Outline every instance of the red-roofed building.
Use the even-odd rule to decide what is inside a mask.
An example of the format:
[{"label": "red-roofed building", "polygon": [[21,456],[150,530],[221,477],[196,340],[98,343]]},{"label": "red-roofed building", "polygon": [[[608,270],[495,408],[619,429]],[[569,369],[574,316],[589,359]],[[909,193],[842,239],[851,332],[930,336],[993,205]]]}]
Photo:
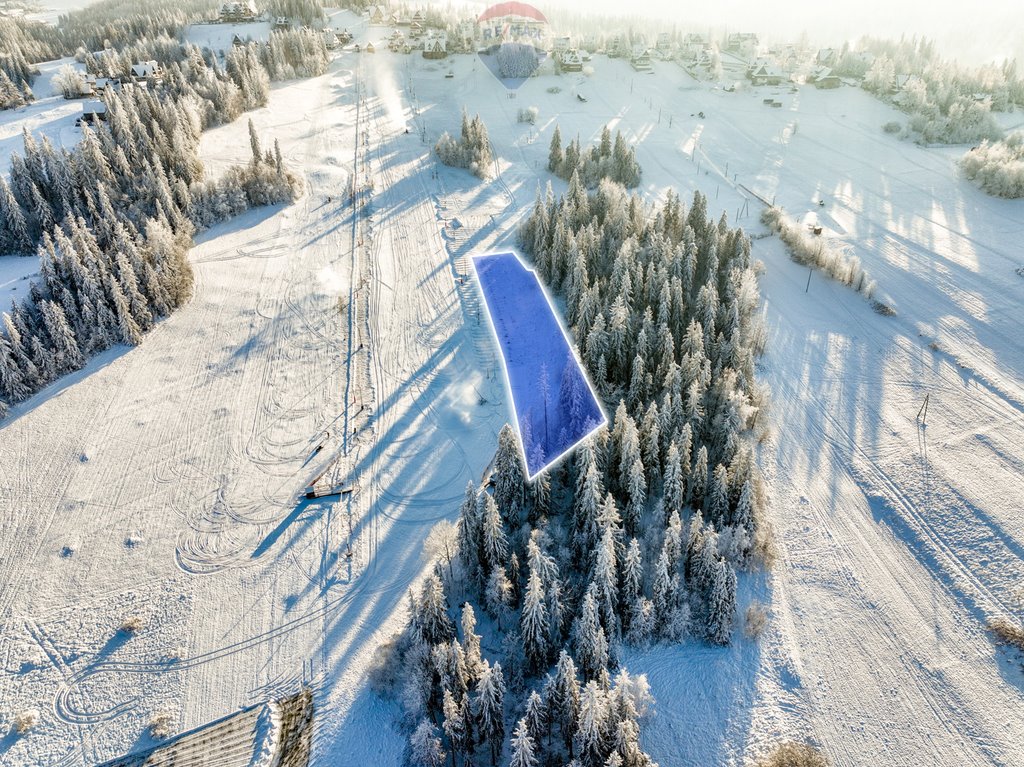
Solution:
[{"label": "red-roofed building", "polygon": [[538,43],[546,38],[548,30],[546,17],[539,10],[528,4],[520,2],[503,2],[492,6],[485,10],[477,19],[484,43],[495,43],[505,40],[521,40],[526,37]]}]

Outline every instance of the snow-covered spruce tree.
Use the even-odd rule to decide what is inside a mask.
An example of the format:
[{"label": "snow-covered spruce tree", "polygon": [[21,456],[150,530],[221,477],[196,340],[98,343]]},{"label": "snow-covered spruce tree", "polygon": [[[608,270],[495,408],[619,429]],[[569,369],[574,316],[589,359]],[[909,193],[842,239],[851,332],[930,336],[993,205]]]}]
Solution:
[{"label": "snow-covered spruce tree", "polygon": [[446,759],[446,754],[442,747],[441,740],[436,734],[436,727],[424,718],[414,732],[410,741],[410,761],[418,767],[443,767]]},{"label": "snow-covered spruce tree", "polygon": [[548,164],[548,170],[553,173],[558,174],[564,158],[561,142],[562,141],[559,127],[557,123],[553,132],[550,144]]},{"label": "snow-covered spruce tree", "polygon": [[510,767],[537,767],[538,761],[535,752],[535,740],[531,735],[525,719],[519,719],[512,737]]},{"label": "snow-covered spruce tree", "polygon": [[586,149],[581,148],[578,138],[572,140],[562,149],[560,130],[556,124],[549,150],[548,171],[568,181],[575,173],[586,188],[593,188],[606,178],[631,188],[639,185],[641,170],[635,155],[635,149],[627,143],[621,132],[617,131],[613,143],[608,126],[604,127],[598,144]]},{"label": "snow-covered spruce tree", "polygon": [[435,147],[435,152],[442,164],[469,169],[474,175],[485,180],[489,175],[493,160],[488,132],[480,116],[476,115],[471,119],[463,112],[460,138],[456,139],[446,132],[442,134]]},{"label": "snow-covered spruce tree", "polygon": [[547,666],[550,629],[540,575],[531,567],[527,588],[524,598],[520,630],[528,667],[531,672],[536,672]]},{"label": "snow-covered spruce tree", "polygon": [[485,660],[483,670],[477,686],[474,707],[480,741],[489,747],[492,767],[497,764],[497,759],[500,752],[505,731],[503,702],[505,693],[505,683],[500,663],[496,663],[492,666]]}]

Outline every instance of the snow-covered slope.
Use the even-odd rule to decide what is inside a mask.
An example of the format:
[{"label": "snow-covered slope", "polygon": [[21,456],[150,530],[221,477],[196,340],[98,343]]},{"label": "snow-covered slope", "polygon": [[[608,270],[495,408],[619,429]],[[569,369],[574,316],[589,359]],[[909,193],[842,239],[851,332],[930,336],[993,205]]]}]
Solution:
[{"label": "snow-covered slope", "polygon": [[[0,695],[10,712],[33,707],[44,713],[36,733],[0,738],[0,762],[85,764],[133,747],[151,713],[175,704],[184,729],[312,679],[319,697],[315,763],[400,763],[402,736],[387,728],[390,710],[361,681],[378,643],[401,623],[404,593],[427,563],[420,546],[433,520],[453,516],[467,478],[480,477],[508,411],[486,324],[481,322],[466,255],[508,246],[544,172],[552,130],[591,142],[607,122],[636,141],[646,195],[704,190],[711,208],[760,233],[758,193],[800,219],[809,213],[859,255],[899,314],[885,318],[849,289],[796,266],[773,238],[757,240],[771,341],[761,371],[774,390],[773,432],[764,450],[780,557],[772,574],[746,579],[740,597],[768,603],[772,620],[758,645],[739,634],[732,649],[687,645],[631,655],[631,672],[647,672],[660,705],[645,734],[645,746],[661,764],[738,764],[779,736],[818,740],[837,765],[1011,765],[1024,762],[1024,678],[983,631],[984,619],[1010,611],[1024,574],[1024,528],[1017,510],[1024,459],[1024,345],[1019,330],[1024,203],[992,200],[955,176],[956,150],[921,149],[880,130],[896,113],[859,91],[771,88],[728,93],[694,81],[674,65],[656,61],[653,75],[595,56],[593,74],[532,79],[511,99],[473,56],[436,63],[379,51],[374,55],[342,53],[326,77],[275,87],[269,106],[251,115],[262,137],[279,138],[287,161],[306,175],[307,194],[289,209],[254,212],[208,233],[195,251],[197,297],[133,349],[111,352],[21,407],[0,431],[0,526]],[[488,184],[435,164],[428,150],[443,130],[457,130],[462,105],[484,117],[496,150],[498,176]],[[306,461],[319,443],[324,457],[349,452],[336,470],[357,488],[345,501],[296,502],[318,459]],[[242,119],[203,136],[203,154],[212,174],[249,157]],[[373,183],[373,200],[354,224],[345,196],[354,172],[358,189]],[[151,628],[126,640],[116,627],[137,611]],[[516,111],[534,104],[541,111],[537,126],[516,123]],[[931,395],[926,428],[914,420],[925,395]]]}]

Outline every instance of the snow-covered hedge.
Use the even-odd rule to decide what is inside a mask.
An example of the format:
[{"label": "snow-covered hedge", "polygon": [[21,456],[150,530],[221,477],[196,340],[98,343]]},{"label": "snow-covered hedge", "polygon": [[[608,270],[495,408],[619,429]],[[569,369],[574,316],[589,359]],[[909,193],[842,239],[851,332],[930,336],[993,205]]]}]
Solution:
[{"label": "snow-covered hedge", "polygon": [[858,257],[851,255],[845,250],[826,240],[808,233],[804,228],[787,217],[780,207],[767,207],[762,214],[762,221],[779,234],[780,238],[787,246],[794,261],[803,265],[813,266],[823,271],[829,276],[871,298],[877,285],[862,266]]},{"label": "snow-covered hedge", "polygon": [[519,109],[517,119],[521,123],[535,124],[539,115],[539,109],[535,106],[528,107]]},{"label": "snow-covered hedge", "polygon": [[985,191],[991,195],[1008,198],[1024,198],[1024,132],[1019,131],[1009,135],[1005,140],[990,143],[986,141],[968,151],[959,162],[966,178],[975,182]]}]

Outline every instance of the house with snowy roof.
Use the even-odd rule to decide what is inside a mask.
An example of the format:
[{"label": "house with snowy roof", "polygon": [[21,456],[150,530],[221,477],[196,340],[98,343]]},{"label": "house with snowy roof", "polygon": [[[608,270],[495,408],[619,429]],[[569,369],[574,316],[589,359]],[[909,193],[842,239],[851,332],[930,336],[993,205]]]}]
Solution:
[{"label": "house with snowy roof", "polygon": [[763,85],[778,85],[788,79],[785,73],[779,70],[767,62],[757,62],[752,66],[748,72],[748,77],[754,86]]},{"label": "house with snowy roof", "polygon": [[838,55],[835,49],[831,48],[818,49],[815,59],[817,65],[831,67],[836,63]]},{"label": "house with snowy roof", "polygon": [[133,64],[131,70],[133,79],[144,79],[157,78],[161,76],[162,71],[158,63],[154,59],[142,62],[137,62]]},{"label": "house with snowy roof", "polygon": [[232,0],[222,4],[220,8],[219,15],[220,21],[228,23],[237,22],[255,21],[259,17],[259,12],[255,4],[254,0]]},{"label": "house with snowy roof", "polygon": [[447,55],[447,35],[443,32],[434,32],[428,35],[423,45],[423,58],[428,59],[444,59]]},{"label": "house with snowy roof", "polygon": [[98,121],[105,121],[107,118],[107,108],[105,103],[99,100],[87,99],[82,103],[82,112],[76,121],[76,126],[80,126],[84,124],[92,124]]},{"label": "house with snowy roof", "polygon": [[638,43],[633,46],[630,62],[633,67],[636,71],[652,71],[651,56],[651,51],[642,44]]},{"label": "house with snowy roof", "polygon": [[752,58],[756,53],[759,46],[759,39],[756,33],[733,33],[728,35],[726,45],[726,50],[733,53],[748,59]]}]

